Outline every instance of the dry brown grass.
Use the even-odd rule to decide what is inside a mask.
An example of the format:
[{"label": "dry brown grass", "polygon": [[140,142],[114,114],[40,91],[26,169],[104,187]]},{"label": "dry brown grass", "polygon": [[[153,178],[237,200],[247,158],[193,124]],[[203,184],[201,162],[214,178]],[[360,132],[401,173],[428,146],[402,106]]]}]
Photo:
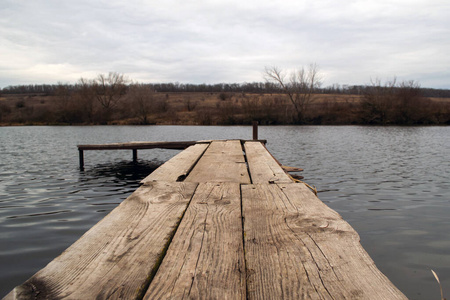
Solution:
[{"label": "dry brown grass", "polygon": [[[292,109],[288,100],[283,94],[263,94],[191,92],[187,93],[154,93],[150,105],[150,111],[147,116],[150,124],[187,124],[191,125],[250,124],[252,120],[257,120],[262,124],[289,124],[293,123]],[[0,97],[0,123],[4,125],[19,124],[97,124],[96,117],[100,119],[102,111],[95,102],[92,107],[92,116],[87,117],[86,110],[79,98],[75,99],[70,103],[62,103],[61,97],[53,96],[31,95],[11,95]],[[306,113],[307,123],[312,124],[361,124],[361,104],[364,96],[356,95],[328,94],[316,94]],[[139,124],[139,118],[132,104],[134,100],[126,96],[114,111],[108,124]],[[428,107],[435,115],[430,123],[443,124],[450,121],[450,98],[430,98]]]}]

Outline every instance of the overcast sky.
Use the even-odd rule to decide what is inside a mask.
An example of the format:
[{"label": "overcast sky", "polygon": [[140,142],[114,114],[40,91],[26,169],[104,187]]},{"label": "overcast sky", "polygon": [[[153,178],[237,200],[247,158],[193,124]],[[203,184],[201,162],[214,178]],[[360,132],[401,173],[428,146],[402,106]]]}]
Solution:
[{"label": "overcast sky", "polygon": [[44,83],[74,83],[82,77],[91,79],[100,73],[119,72],[138,82],[222,83],[263,82],[264,67],[276,66],[287,71],[316,63],[319,67],[325,87],[332,84],[368,84],[373,79],[389,80],[396,76],[398,80],[416,80],[423,87],[450,88],[450,0],[314,0],[284,0],[280,1],[268,0],[79,0],[0,0],[0,88],[10,85]]}]

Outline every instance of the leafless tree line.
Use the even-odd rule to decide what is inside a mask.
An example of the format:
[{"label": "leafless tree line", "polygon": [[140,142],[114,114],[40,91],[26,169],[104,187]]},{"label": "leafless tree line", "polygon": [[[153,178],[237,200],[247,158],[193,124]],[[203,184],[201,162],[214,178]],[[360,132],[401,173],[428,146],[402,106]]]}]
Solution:
[{"label": "leafless tree line", "polygon": [[[187,84],[175,82],[176,83],[146,83],[145,85],[154,91],[159,93],[186,92],[225,93],[280,93],[284,90],[275,82],[267,80],[262,82],[229,83],[207,84]],[[69,90],[74,91],[81,87],[80,80],[75,84],[45,84],[23,85],[7,86],[0,90],[0,95],[28,94],[43,95],[54,95],[57,90],[63,85]],[[348,85],[336,83],[325,87],[319,86],[316,87],[314,93],[319,94],[358,95],[362,95],[373,85]],[[428,97],[450,98],[450,89],[441,89],[425,88],[421,88],[423,96]],[[273,66],[265,70],[274,70]],[[275,67],[278,71],[282,71],[279,68]]]},{"label": "leafless tree line", "polygon": [[[262,124],[363,124],[379,125],[448,124],[450,120],[450,108],[448,102],[434,102],[424,97],[422,89],[416,81],[402,82],[398,83],[396,79],[383,83],[379,80],[373,80],[370,85],[358,88],[357,99],[337,93],[331,96],[321,93],[321,74],[315,64],[292,71],[282,70],[276,67],[266,67],[264,73],[265,82],[258,85],[277,92],[270,93],[248,93],[243,91],[233,92],[236,87],[225,86],[217,87],[219,92],[161,92],[155,89],[156,85],[132,82],[122,74],[116,73],[100,74],[92,79],[81,78],[76,85],[59,84],[52,87],[51,98],[42,97],[39,105],[23,100],[34,96],[18,96],[14,105],[0,104],[0,122],[51,124],[151,124],[155,123],[174,124],[248,124],[255,119]],[[175,84],[170,88],[180,88],[182,84]],[[46,99],[54,99],[46,105]]]},{"label": "leafless tree line", "polygon": [[[380,79],[372,80],[371,86],[365,89],[361,108],[362,121],[367,124],[386,125],[390,124],[403,125],[423,124],[431,121],[439,124],[439,120],[430,120],[430,116],[434,109],[433,105],[429,100],[425,98],[418,82],[414,81],[406,81],[398,83],[396,77],[395,79],[382,83]],[[434,113],[434,117],[439,119],[439,114]]]},{"label": "leafless tree line", "polygon": [[74,124],[78,123],[99,124],[107,124],[114,120],[125,118],[136,118],[140,124],[148,124],[148,116],[155,105],[153,97],[154,91],[146,85],[132,82],[125,75],[115,72],[111,72],[107,74],[99,74],[96,78],[92,79],[81,78],[77,83],[75,88],[68,85],[60,84],[54,89],[53,94],[57,99],[58,106],[55,115],[55,122]]}]

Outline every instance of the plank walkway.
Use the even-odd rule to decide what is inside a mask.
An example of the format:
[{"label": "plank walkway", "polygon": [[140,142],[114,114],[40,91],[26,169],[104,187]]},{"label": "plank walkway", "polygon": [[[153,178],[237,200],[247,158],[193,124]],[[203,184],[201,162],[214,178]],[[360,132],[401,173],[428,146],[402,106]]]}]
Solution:
[{"label": "plank walkway", "polygon": [[378,269],[360,244],[358,234],[341,216],[321,202],[303,183],[295,183],[259,141],[228,140],[195,143],[171,159],[143,180],[142,186],[58,257],[24,283],[9,293],[4,299],[181,299],[185,298],[198,299],[407,299]]}]

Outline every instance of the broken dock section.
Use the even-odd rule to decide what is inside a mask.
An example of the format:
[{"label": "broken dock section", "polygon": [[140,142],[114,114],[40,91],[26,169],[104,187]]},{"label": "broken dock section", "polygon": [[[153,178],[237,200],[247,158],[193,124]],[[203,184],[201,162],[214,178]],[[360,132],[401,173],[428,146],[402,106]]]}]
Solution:
[{"label": "broken dock section", "polygon": [[179,299],[183,298],[204,299],[407,299],[377,268],[362,246],[357,233],[340,215],[325,205],[304,184],[293,181],[260,141],[225,140],[194,143],[161,166],[142,181],[142,185],[116,208],[58,257],[24,283],[13,290],[4,299],[66,298],[73,299],[109,298],[116,299]]}]

